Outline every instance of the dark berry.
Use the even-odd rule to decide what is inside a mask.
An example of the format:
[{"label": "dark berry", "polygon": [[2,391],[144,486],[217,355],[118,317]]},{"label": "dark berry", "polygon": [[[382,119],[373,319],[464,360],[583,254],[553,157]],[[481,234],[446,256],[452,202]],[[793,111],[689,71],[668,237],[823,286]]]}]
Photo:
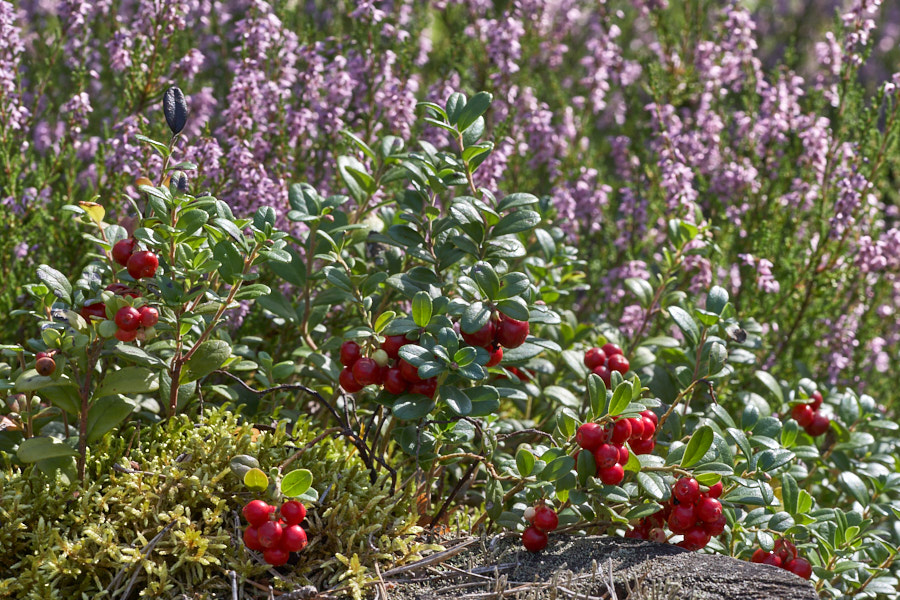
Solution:
[{"label": "dark berry", "polygon": [[707,493],[708,497],[713,498],[718,498],[721,496],[724,487],[722,481],[720,481],[715,484],[709,487],[709,491]]},{"label": "dark berry", "polygon": [[819,409],[824,399],[822,394],[817,390],[811,394],[812,403],[810,405],[814,411]]},{"label": "dark berry", "polygon": [[598,448],[608,440],[608,434],[605,429],[596,423],[585,423],[577,429],[575,437],[576,442],[580,447],[592,452]]},{"label": "dark berry", "polygon": [[628,443],[635,455],[643,455],[652,454],[656,444],[654,437],[648,439],[632,440]]},{"label": "dark berry", "polygon": [[613,444],[620,445],[624,444],[631,436],[631,422],[627,419],[620,419],[614,423],[612,430],[611,441]]},{"label": "dark berry", "polygon": [[700,498],[700,493],[699,482],[692,477],[682,477],[673,485],[673,494],[678,501],[682,503],[693,504]]},{"label": "dark berry", "polygon": [[606,343],[602,348],[602,350],[607,357],[609,358],[615,355],[623,355],[623,351],[618,345],[611,343]]},{"label": "dark berry", "polygon": [[125,266],[134,252],[136,241],[133,237],[117,241],[112,248],[112,257],[114,261],[120,265]]},{"label": "dark berry", "polygon": [[270,510],[270,506],[265,502],[261,500],[252,500],[246,505],[244,507],[242,511],[245,518],[252,526],[258,527],[269,520]]},{"label": "dark berry", "polygon": [[132,254],[127,263],[127,269],[130,276],[135,279],[145,278],[154,276],[157,270],[159,263],[157,256],[152,251],[140,251]]},{"label": "dark berry", "polygon": [[521,321],[504,316],[501,316],[495,335],[495,341],[506,348],[512,349],[521,346],[525,341],[529,333],[529,323],[526,321]]},{"label": "dark berry", "polygon": [[630,363],[622,354],[616,354],[609,357],[606,366],[612,371],[616,371],[624,375],[624,374],[628,372],[630,368]]},{"label": "dark berry", "polygon": [[757,548],[754,552],[751,558],[751,562],[756,563],[762,563],[765,559],[770,553],[766,551],[761,548]]},{"label": "dark berry", "polygon": [[472,333],[468,333],[464,331],[461,332],[461,336],[466,343],[472,346],[479,347],[487,347],[493,342],[495,335],[495,325],[490,319],[477,331]]},{"label": "dark berry", "polygon": [[545,505],[540,505],[535,508],[535,514],[533,522],[535,527],[545,532],[554,531],[558,526],[558,516],[555,510]]},{"label": "dark berry", "polygon": [[298,525],[306,518],[306,510],[304,506],[301,502],[294,500],[284,502],[280,508],[280,512],[285,521],[289,526]]},{"label": "dark berry", "polygon": [[437,384],[437,377],[433,377],[410,385],[409,391],[412,393],[425,395],[430,398],[433,398],[436,392]]},{"label": "dark berry", "polygon": [[614,464],[613,466],[603,469],[599,469],[596,476],[606,485],[617,485],[623,481],[624,477],[624,470],[622,466],[618,464]]},{"label": "dark berry", "polygon": [[404,379],[410,383],[418,383],[422,381],[418,374],[418,368],[405,361],[403,358],[399,362],[400,371]]},{"label": "dark berry", "polygon": [[710,535],[702,527],[694,526],[687,530],[684,534],[684,539],[679,545],[684,548],[693,551],[701,549],[709,543],[710,539]]},{"label": "dark berry", "polygon": [[289,552],[300,552],[307,544],[307,536],[304,530],[298,525],[291,525],[284,528],[280,543],[281,548]]},{"label": "dark berry", "polygon": [[546,533],[533,526],[527,528],[522,535],[522,541],[525,548],[531,552],[537,552],[545,548],[548,542],[548,537]]},{"label": "dark berry", "polygon": [[364,386],[360,385],[354,378],[351,368],[345,366],[340,373],[339,380],[340,385],[347,393],[354,393],[360,391]]},{"label": "dark berry", "polygon": [[619,456],[619,452],[618,447],[611,444],[606,443],[600,445],[597,449],[593,451],[594,460],[598,470],[608,468],[613,466],[618,462]]},{"label": "dark berry", "polygon": [[719,500],[706,497],[699,500],[696,505],[696,513],[698,519],[706,523],[713,523],[717,521],[722,514],[722,506]]},{"label": "dark berry", "polygon": [[95,302],[90,304],[86,304],[80,309],[80,314],[86,321],[90,322],[95,317],[98,319],[106,319],[106,308],[104,303],[100,302]]},{"label": "dark berry", "polygon": [[258,536],[258,528],[251,525],[246,528],[243,534],[243,540],[246,547],[251,550],[258,551],[264,550],[263,546],[260,544]]},{"label": "dark berry", "polygon": [[788,561],[784,566],[785,569],[804,579],[810,579],[812,572],[812,566],[805,558],[795,558]]},{"label": "dark berry", "polygon": [[114,320],[119,329],[126,331],[135,331],[141,324],[141,314],[139,310],[133,307],[127,306],[119,309],[115,315]]},{"label": "dark berry", "polygon": [[399,367],[393,367],[387,370],[384,380],[384,388],[390,393],[398,395],[402,394],[407,390],[408,382],[403,377]]},{"label": "dark berry", "polygon": [[384,341],[381,346],[382,349],[386,351],[391,359],[398,359],[399,355],[399,351],[401,347],[409,343],[405,336],[401,335],[396,335],[392,336],[386,336]]},{"label": "dark berry", "polygon": [[794,420],[797,421],[798,425],[803,428],[807,428],[812,422],[815,416],[815,413],[810,404],[798,404],[791,408],[791,415]]},{"label": "dark berry", "polygon": [[816,437],[825,433],[828,429],[831,421],[824,415],[819,412],[815,412],[813,420],[805,429],[808,434],[813,437]]},{"label": "dark berry", "polygon": [[113,283],[104,288],[108,291],[112,291],[115,295],[134,298],[142,297],[140,293],[127,285],[120,283]]},{"label": "dark berry", "polygon": [[279,543],[283,534],[283,529],[282,525],[274,521],[269,520],[258,526],[258,537],[261,545],[265,548],[271,548],[277,546]]},{"label": "dark berry", "polygon": [[289,559],[289,552],[280,547],[268,547],[263,553],[263,557],[266,562],[273,566],[281,566],[287,563]]},{"label": "dark berry", "polygon": [[137,330],[128,331],[120,329],[118,329],[115,334],[116,339],[123,342],[130,342],[134,341],[137,337]]},{"label": "dark berry", "polygon": [[140,326],[146,328],[153,327],[158,323],[159,317],[159,313],[156,308],[149,306],[143,306],[140,310]]},{"label": "dark berry", "polygon": [[503,348],[499,345],[489,350],[489,359],[485,366],[487,367],[491,367],[495,366],[501,362],[503,355]]},{"label": "dark berry", "polygon": [[49,356],[42,356],[35,361],[35,368],[39,375],[44,376],[50,376],[56,371],[56,364],[54,359]]},{"label": "dark berry", "polygon": [[353,376],[357,383],[363,386],[374,384],[379,382],[379,365],[371,358],[364,357],[356,361],[352,368]]},{"label": "dark berry", "polygon": [[697,520],[693,504],[680,504],[673,507],[667,521],[672,532],[679,534],[683,534],[696,524]]},{"label": "dark berry", "polygon": [[607,358],[604,352],[599,348],[594,347],[586,351],[583,361],[586,367],[591,370],[606,363]]},{"label": "dark berry", "polygon": [[340,350],[340,361],[343,366],[348,367],[352,367],[361,356],[361,347],[354,341],[346,341],[342,343]]}]

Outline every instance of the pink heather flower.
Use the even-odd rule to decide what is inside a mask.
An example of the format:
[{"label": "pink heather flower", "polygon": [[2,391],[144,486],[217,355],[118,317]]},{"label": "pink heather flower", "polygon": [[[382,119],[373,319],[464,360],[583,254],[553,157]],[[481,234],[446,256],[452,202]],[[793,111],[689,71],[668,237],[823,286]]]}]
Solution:
[{"label": "pink heather flower", "polygon": [[88,124],[88,116],[93,111],[88,94],[84,92],[75,95],[60,108],[60,114],[68,116],[67,121],[69,125],[71,134],[79,134]]},{"label": "pink heather flower", "polygon": [[20,28],[15,24],[16,14],[14,6],[7,1],[3,0],[0,3],[0,129],[21,130],[25,125],[30,113],[28,109],[23,105],[18,83],[19,57],[24,50]]},{"label": "pink heather flower", "polygon": [[772,272],[773,263],[767,259],[755,257],[752,254],[737,254],[745,266],[750,266],[756,270],[756,283],[759,290],[768,294],[780,292],[780,284],[774,276]]}]

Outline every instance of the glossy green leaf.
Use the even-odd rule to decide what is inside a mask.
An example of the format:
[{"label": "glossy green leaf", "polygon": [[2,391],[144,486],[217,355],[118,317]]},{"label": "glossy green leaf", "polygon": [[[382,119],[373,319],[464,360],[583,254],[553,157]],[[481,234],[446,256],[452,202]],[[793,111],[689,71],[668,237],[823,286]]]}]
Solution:
[{"label": "glossy green leaf", "polygon": [[711,427],[706,425],[697,429],[692,435],[690,440],[687,445],[681,461],[681,467],[687,468],[699,462],[712,445],[714,436],[713,432]]},{"label": "glossy green leaf", "polygon": [[78,456],[77,451],[58,439],[50,437],[33,437],[23,441],[19,446],[16,455],[23,463],[33,463],[41,460],[69,456]]},{"label": "glossy green leaf", "polygon": [[180,377],[180,384],[188,383],[202,378],[220,368],[231,355],[231,347],[229,343],[223,340],[207,340],[200,345],[185,364]]},{"label": "glossy green leaf", "polygon": [[303,495],[311,487],[313,480],[313,475],[309,470],[303,469],[297,469],[288,473],[282,478],[280,486],[282,494],[287,497],[295,498]]},{"label": "glossy green leaf", "polygon": [[94,392],[94,397],[99,398],[105,396],[119,394],[130,394],[147,393],[159,389],[159,382],[157,373],[145,367],[127,367],[114,371],[108,371]]},{"label": "glossy green leaf", "polygon": [[533,471],[535,464],[535,458],[532,452],[525,448],[518,448],[516,455],[516,463],[519,474],[523,477],[528,477]]},{"label": "glossy green leaf", "polygon": [[243,481],[244,485],[252,491],[265,491],[268,486],[268,477],[260,468],[251,468],[244,474]]}]

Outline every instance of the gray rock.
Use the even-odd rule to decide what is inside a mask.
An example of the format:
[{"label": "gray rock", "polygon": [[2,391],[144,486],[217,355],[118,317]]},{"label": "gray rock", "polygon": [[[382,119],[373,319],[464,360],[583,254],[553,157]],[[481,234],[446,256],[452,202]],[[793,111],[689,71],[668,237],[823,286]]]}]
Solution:
[{"label": "gray rock", "polygon": [[385,578],[387,597],[393,600],[476,600],[509,599],[536,600],[570,598],[581,600],[665,600],[816,600],[818,596],[810,583],[783,569],[701,552],[689,552],[673,545],[619,538],[592,536],[553,536],[548,547],[535,555],[525,551],[517,537],[508,535],[475,543],[446,560]]}]

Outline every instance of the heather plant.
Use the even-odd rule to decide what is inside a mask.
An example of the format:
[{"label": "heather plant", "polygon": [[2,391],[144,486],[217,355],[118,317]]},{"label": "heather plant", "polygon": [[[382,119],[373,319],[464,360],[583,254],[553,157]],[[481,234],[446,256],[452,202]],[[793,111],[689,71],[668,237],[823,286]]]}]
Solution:
[{"label": "heather plant", "polygon": [[[304,431],[275,459],[253,446],[232,447],[231,465],[200,485],[221,510],[243,507],[247,523],[228,524],[252,587],[263,589],[261,561],[274,566],[267,576],[285,586],[304,564],[319,569],[307,580],[341,593],[362,596],[381,562],[411,555],[412,520],[438,534],[461,522],[474,531],[513,530],[530,552],[552,543],[555,530],[626,535],[781,566],[813,582],[823,597],[890,597],[897,585],[897,428],[891,372],[897,356],[897,75],[881,71],[893,55],[877,25],[894,8],[860,0],[819,23],[763,3],[753,12],[736,3],[447,2],[360,2],[279,6],[262,2],[133,3],[115,13],[108,4],[0,3],[1,151],[7,175],[0,192],[19,262],[4,262],[11,304],[0,389],[7,407],[0,436],[12,489],[28,480],[72,490],[107,486],[108,463],[132,456],[118,438],[217,415],[221,403],[259,431]],[[329,563],[304,555],[272,557],[255,528],[282,526],[260,508],[293,496],[320,505],[335,475],[304,462],[333,437],[359,461],[335,529],[389,498],[409,518],[394,522],[398,537],[373,539],[369,525],[354,530]],[[766,36],[794,21],[805,43]],[[87,55],[82,63],[38,59]],[[199,570],[174,585],[189,590]]]}]

